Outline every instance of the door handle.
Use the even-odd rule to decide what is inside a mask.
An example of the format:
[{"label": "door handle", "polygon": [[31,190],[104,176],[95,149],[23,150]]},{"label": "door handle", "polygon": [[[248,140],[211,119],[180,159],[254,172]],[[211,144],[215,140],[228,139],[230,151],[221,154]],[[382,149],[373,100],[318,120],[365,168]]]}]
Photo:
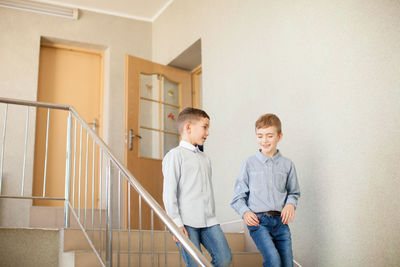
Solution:
[{"label": "door handle", "polygon": [[133,129],[129,129],[128,138],[128,147],[130,151],[133,149],[133,139],[136,137],[140,139],[143,138],[139,135],[137,135],[133,133]]},{"label": "door handle", "polygon": [[87,124],[92,125],[92,129],[96,132],[98,128],[98,124],[99,124],[97,119],[94,119],[92,123],[89,123]]}]

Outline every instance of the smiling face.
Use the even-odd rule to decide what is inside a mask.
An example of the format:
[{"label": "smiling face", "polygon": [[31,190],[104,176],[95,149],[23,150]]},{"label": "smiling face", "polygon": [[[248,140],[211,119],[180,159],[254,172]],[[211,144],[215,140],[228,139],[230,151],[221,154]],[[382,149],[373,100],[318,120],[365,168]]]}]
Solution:
[{"label": "smiling face", "polygon": [[277,145],[283,136],[282,133],[278,134],[278,132],[277,127],[273,126],[268,127],[256,129],[256,133],[257,141],[258,145],[261,150],[262,153],[267,156],[270,157],[274,156],[277,152]]},{"label": "smiling face", "polygon": [[187,136],[188,140],[191,144],[195,146],[198,145],[203,145],[206,140],[206,139],[209,134],[209,128],[210,120],[207,118],[203,118],[203,117],[193,122],[189,123],[186,124]]}]

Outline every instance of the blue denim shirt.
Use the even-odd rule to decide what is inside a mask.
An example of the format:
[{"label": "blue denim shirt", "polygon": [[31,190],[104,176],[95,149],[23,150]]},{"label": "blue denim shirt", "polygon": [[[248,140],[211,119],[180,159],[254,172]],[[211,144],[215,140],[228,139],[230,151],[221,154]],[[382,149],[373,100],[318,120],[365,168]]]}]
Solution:
[{"label": "blue denim shirt", "polygon": [[278,153],[272,157],[268,157],[259,152],[255,155],[248,158],[244,161],[242,165],[234,187],[234,194],[231,206],[242,218],[246,211],[258,212],[273,211],[282,211],[283,207],[288,203],[293,204],[296,208],[298,199],[300,196],[300,190],[295,167],[291,160],[282,156],[278,150]]}]

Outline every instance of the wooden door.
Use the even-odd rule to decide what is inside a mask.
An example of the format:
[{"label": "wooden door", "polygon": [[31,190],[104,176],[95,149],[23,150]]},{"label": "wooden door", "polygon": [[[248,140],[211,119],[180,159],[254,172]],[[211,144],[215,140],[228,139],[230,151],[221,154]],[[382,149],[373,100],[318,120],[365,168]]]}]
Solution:
[{"label": "wooden door", "polygon": [[[127,139],[125,151],[125,164],[135,177],[162,207],[163,206],[162,197],[163,182],[162,169],[162,158],[169,150],[179,144],[179,136],[175,123],[179,112],[184,108],[192,105],[191,82],[191,73],[186,71],[158,64],[142,59],[127,55],[126,60],[125,108]],[[131,201],[131,228],[137,229],[139,225],[138,202],[137,195],[131,191]],[[150,210],[142,200],[142,213],[141,217],[142,229],[150,229]],[[132,141],[131,147],[129,147],[129,131],[137,136]],[[154,229],[161,229],[162,225],[160,221],[154,220]]]},{"label": "wooden door", "polygon": [[[103,56],[102,52],[86,50],[66,46],[47,44],[42,44],[40,52],[38,92],[38,101],[69,105],[73,105],[87,122],[92,122],[96,119],[99,125],[96,132],[101,133],[102,117],[103,61]],[[47,109],[39,108],[37,112],[36,125],[33,194],[33,196],[42,196],[45,190],[45,197],[63,197],[65,185],[65,168],[67,120],[68,113],[64,111],[50,110],[49,119],[47,165],[45,156],[46,146],[47,119],[48,113]],[[85,160],[86,156],[86,136],[84,131],[82,137],[82,163],[81,174],[86,174]],[[36,200],[33,205],[50,206],[64,206],[63,201]],[[92,171],[92,153],[88,153],[88,170]],[[78,128],[76,139],[78,143],[77,151],[79,151],[80,130]],[[89,205],[91,206],[92,192],[88,192]],[[92,151],[92,145],[89,140],[88,151]],[[84,179],[81,179],[81,187],[84,188]],[[93,175],[89,174],[89,185]],[[78,168],[74,169],[78,178]],[[73,203],[78,207],[78,199]],[[75,187],[78,188],[78,180]],[[80,202],[83,203],[84,196]]]},{"label": "wooden door", "polygon": [[202,80],[202,66],[200,65],[190,72],[192,73],[191,80],[192,78],[192,95],[193,107],[196,108],[201,108],[202,105],[201,104]]}]

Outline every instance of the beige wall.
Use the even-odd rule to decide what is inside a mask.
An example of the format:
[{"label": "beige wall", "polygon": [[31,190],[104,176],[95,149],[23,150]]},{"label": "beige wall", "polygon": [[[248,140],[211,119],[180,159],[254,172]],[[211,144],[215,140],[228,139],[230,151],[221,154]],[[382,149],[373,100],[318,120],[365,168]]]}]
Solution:
[{"label": "beige wall", "polygon": [[250,1],[228,0],[212,1],[176,0],[153,24],[153,60],[166,64],[201,37],[202,43],[203,79],[203,106],[211,116],[211,130],[205,149],[212,159],[218,218],[222,222],[239,218],[229,206],[236,176],[243,159],[256,151],[253,123],[261,113],[272,112],[278,114],[283,122],[284,138],[280,145],[283,155],[293,159],[296,164],[302,191],[302,195],[292,228],[295,258],[304,266],[400,266],[400,230],[398,224],[400,217],[399,177],[400,141],[400,6],[398,1]]},{"label": "beige wall", "polygon": [[[37,93],[40,41],[42,36],[61,39],[72,42],[85,43],[91,46],[103,47],[105,52],[104,115],[104,138],[118,158],[123,159],[124,99],[124,66],[125,54],[130,54],[147,59],[151,59],[152,27],[151,23],[81,11],[79,20],[73,20],[12,10],[0,7],[0,97],[16,98],[28,100],[36,100]],[[11,128],[7,135],[17,142],[7,147],[5,167],[6,179],[3,185],[14,193],[19,189],[19,183],[15,182],[22,171],[21,168],[22,156],[15,153],[23,151],[24,131],[17,132]],[[15,208],[6,209],[4,200],[0,209],[0,225],[27,226],[29,215],[29,201],[23,205],[26,210],[19,210]],[[27,192],[31,189],[32,167],[30,163],[27,167]],[[31,146],[28,154],[31,160],[33,157],[33,147]],[[32,145],[34,141],[34,134],[31,134],[28,142]],[[30,132],[34,133],[34,126],[32,122]],[[11,157],[17,157],[19,161],[14,161]],[[24,116],[20,121],[24,125]],[[32,113],[31,118],[36,117]]]},{"label": "beige wall", "polygon": [[[123,159],[123,83],[124,57],[126,53],[149,59],[167,64],[198,39],[202,38],[203,74],[203,106],[212,117],[211,134],[205,148],[213,162],[215,192],[218,216],[222,223],[238,218],[228,206],[232,196],[227,187],[232,189],[241,161],[256,150],[252,125],[259,114],[266,112],[278,113],[283,122],[284,139],[280,145],[282,153],[295,161],[303,193],[292,229],[295,257],[303,266],[399,266],[400,231],[398,226],[400,202],[398,191],[400,184],[398,162],[400,155],[400,89],[400,7],[397,1],[250,1],[229,0],[211,1],[176,0],[153,24],[86,12],[76,21],[0,8],[0,96],[36,100],[40,36],[46,36],[106,47],[104,121],[104,137],[119,158]],[[18,224],[26,223],[27,203],[24,210],[1,211],[0,218],[14,216]],[[10,172],[18,170],[19,162],[11,159]],[[21,143],[16,144],[8,150],[21,151]],[[24,133],[10,134],[15,139]]]}]

